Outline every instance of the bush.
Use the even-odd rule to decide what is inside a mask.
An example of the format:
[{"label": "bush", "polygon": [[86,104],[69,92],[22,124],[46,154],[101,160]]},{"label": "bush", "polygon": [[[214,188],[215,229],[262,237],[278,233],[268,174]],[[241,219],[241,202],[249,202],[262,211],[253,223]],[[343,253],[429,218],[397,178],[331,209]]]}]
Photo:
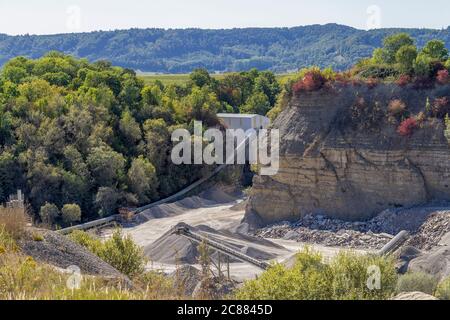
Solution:
[{"label": "bush", "polygon": [[388,110],[390,115],[396,117],[400,117],[404,115],[406,111],[406,105],[402,100],[398,99],[394,99],[389,103]]},{"label": "bush", "polygon": [[[395,290],[395,286],[398,278],[395,266],[395,261],[390,258],[381,257],[374,255],[359,255],[347,252],[343,252],[338,255],[331,264],[332,272],[334,276],[333,285],[334,299],[341,300],[382,300],[391,298]],[[377,279],[378,270],[380,278]]]},{"label": "bush", "polygon": [[[392,260],[373,256],[361,256],[350,253],[343,253],[334,259],[330,265],[323,263],[321,255],[308,249],[297,255],[297,259],[293,268],[289,269],[282,265],[276,264],[263,274],[259,279],[246,282],[242,288],[237,291],[237,299],[250,300],[322,300],[363,299],[386,299],[391,297],[394,292],[397,279],[394,262]],[[381,288],[372,290],[367,286],[370,275],[368,271],[371,266],[377,266],[381,273]]]},{"label": "bush", "polygon": [[436,78],[438,82],[438,83],[442,84],[446,84],[448,83],[450,79],[449,72],[448,70],[439,70],[437,74]]},{"label": "bush", "polygon": [[332,276],[330,267],[322,263],[322,259],[321,255],[307,250],[298,255],[296,263],[292,269],[288,269],[284,266],[279,264],[273,266],[258,279],[246,282],[242,288],[237,292],[237,298],[243,300],[328,300],[332,299]]},{"label": "bush", "polygon": [[435,277],[425,273],[417,272],[419,273],[411,273],[403,275],[399,278],[397,283],[396,290],[397,293],[410,292],[421,292],[432,295],[434,294],[438,283],[438,281]]},{"label": "bush", "polygon": [[450,278],[447,278],[438,285],[435,296],[441,300],[450,300]]},{"label": "bush", "polygon": [[130,277],[134,277],[144,272],[144,269],[147,261],[140,247],[135,244],[133,240],[129,236],[123,237],[121,230],[117,229],[113,234],[112,238],[102,243],[99,239],[97,239],[83,231],[74,231],[70,236],[71,240],[85,247],[92,252],[124,274]]},{"label": "bush", "polygon": [[59,216],[60,212],[57,206],[53,204],[49,203],[46,203],[45,205],[41,207],[39,215],[40,215],[42,222],[47,224],[49,225],[53,225],[56,220]]},{"label": "bush", "polygon": [[433,103],[432,111],[434,116],[440,119],[443,119],[449,112],[450,114],[450,102],[448,97],[442,97],[440,98],[436,98]]},{"label": "bush", "polygon": [[401,123],[397,130],[398,133],[402,136],[407,137],[411,136],[414,132],[414,131],[418,126],[417,120],[414,118],[408,118]]},{"label": "bush", "polygon": [[411,83],[412,79],[409,75],[402,74],[398,79],[397,78],[396,84],[401,87],[404,87]]},{"label": "bush", "polygon": [[75,204],[66,204],[62,209],[61,213],[63,222],[67,225],[71,225],[76,222],[80,222],[81,220],[81,214],[82,216],[81,210],[79,206]]},{"label": "bush", "polygon": [[309,92],[316,91],[320,89],[325,85],[326,81],[326,79],[322,74],[320,70],[314,70],[308,71],[301,80],[300,80],[293,85],[293,90],[295,94],[297,94],[303,92]]},{"label": "bush", "polygon": [[118,229],[113,234],[112,238],[104,242],[104,246],[102,251],[101,258],[116,268],[116,269],[130,277],[133,277],[143,272],[147,261],[141,248],[137,245],[134,242],[130,236],[123,236],[121,231]]}]

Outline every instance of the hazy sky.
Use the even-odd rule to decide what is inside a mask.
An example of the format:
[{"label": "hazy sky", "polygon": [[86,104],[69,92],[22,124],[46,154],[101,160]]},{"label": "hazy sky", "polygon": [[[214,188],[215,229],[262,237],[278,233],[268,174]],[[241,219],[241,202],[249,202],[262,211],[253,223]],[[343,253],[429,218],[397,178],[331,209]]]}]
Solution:
[{"label": "hazy sky", "polygon": [[383,27],[412,27],[445,28],[450,25],[450,1],[444,0],[291,0],[125,0],[0,0],[0,33],[15,34],[48,34],[100,30],[123,29],[135,27],[142,28],[160,27],[165,28],[185,28],[189,27],[212,28],[255,27],[287,27],[312,24],[337,23],[348,25],[363,29]]}]

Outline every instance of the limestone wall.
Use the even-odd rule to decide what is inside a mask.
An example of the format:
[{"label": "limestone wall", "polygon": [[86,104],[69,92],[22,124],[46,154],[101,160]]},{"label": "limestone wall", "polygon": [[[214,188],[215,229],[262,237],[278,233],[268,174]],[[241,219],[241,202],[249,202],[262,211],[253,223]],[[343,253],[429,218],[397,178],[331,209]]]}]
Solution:
[{"label": "limestone wall", "polygon": [[279,174],[272,177],[256,176],[248,210],[258,214],[265,223],[297,219],[307,213],[319,213],[347,220],[362,220],[370,218],[387,208],[422,204],[432,200],[450,200],[450,144],[444,135],[445,127],[442,120],[428,117],[410,137],[403,137],[396,133],[400,120],[389,117],[388,106],[391,99],[400,99],[405,102],[411,115],[416,115],[425,109],[427,98],[432,103],[436,97],[450,96],[450,86],[441,86],[427,90],[418,90],[411,88],[401,88],[395,85],[381,85],[372,89],[365,87],[341,87],[337,89],[326,89],[293,97],[289,104],[275,122],[273,127],[281,129],[281,161]]}]

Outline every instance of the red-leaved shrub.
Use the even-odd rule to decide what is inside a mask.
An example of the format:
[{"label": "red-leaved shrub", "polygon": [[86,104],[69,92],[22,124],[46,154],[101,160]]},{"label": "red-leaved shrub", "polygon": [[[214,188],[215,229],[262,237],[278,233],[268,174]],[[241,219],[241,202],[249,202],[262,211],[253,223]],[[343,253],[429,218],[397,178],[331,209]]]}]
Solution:
[{"label": "red-leaved shrub", "polygon": [[446,116],[446,114],[450,113],[450,102],[448,97],[440,97],[442,98],[437,98],[434,100],[432,110],[435,117],[442,119]]},{"label": "red-leaved shrub", "polygon": [[439,70],[436,77],[438,83],[442,84],[446,84],[450,81],[449,71],[445,69],[443,70]]},{"label": "red-leaved shrub", "polygon": [[325,85],[326,81],[326,80],[320,72],[321,71],[310,71],[306,73],[304,77],[293,85],[293,89],[294,93],[306,92],[310,92],[315,91],[320,89]]},{"label": "red-leaved shrub", "polygon": [[405,120],[399,125],[399,126],[397,130],[398,134],[399,134],[402,136],[410,136],[412,135],[414,131],[418,126],[417,120],[414,118],[409,118]]},{"label": "red-leaved shrub", "polygon": [[402,74],[396,82],[397,85],[401,87],[404,87],[410,83],[411,83],[412,80],[410,76],[408,75]]}]

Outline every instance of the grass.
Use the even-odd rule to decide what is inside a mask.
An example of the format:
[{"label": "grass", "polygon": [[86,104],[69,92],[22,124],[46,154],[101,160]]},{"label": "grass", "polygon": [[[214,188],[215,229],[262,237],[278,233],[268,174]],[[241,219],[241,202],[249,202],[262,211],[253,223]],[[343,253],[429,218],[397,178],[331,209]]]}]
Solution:
[{"label": "grass", "polygon": [[140,286],[132,289],[127,288],[124,284],[117,280],[83,276],[78,289],[70,289],[67,284],[71,275],[62,273],[49,266],[38,263],[31,258],[23,256],[19,254],[7,253],[0,255],[0,300],[147,300],[180,299],[175,293],[173,284],[162,275],[157,273],[149,273],[142,276],[138,283]]},{"label": "grass", "polygon": [[[143,272],[133,279],[133,289],[126,285],[123,280],[115,279],[106,279],[101,277],[81,276],[78,289],[72,289],[67,285],[73,275],[61,271],[48,265],[40,263],[20,252],[14,238],[6,230],[6,226],[0,224],[0,300],[164,300],[185,299],[171,280],[161,273],[157,272]],[[41,239],[37,234],[37,240]]]},{"label": "grass", "polygon": [[27,213],[25,209],[21,208],[7,208],[0,206],[0,225],[4,231],[8,232],[15,240],[20,239],[23,235],[25,231],[26,225],[30,222],[30,218]]},{"label": "grass", "polygon": [[[143,79],[146,84],[151,84],[158,80],[162,82],[165,86],[170,84],[177,85],[184,85],[188,83],[190,74],[156,74],[142,73],[137,76],[142,79]],[[224,73],[222,74],[211,74],[211,76],[217,80],[222,80],[228,73]],[[290,78],[291,74],[281,74],[276,76],[278,80],[282,81],[286,78]]]},{"label": "grass", "polygon": [[435,293],[438,283],[438,279],[431,275],[421,272],[416,273],[409,273],[401,276],[398,281],[396,289],[397,293],[412,292],[422,292],[431,295]]}]

